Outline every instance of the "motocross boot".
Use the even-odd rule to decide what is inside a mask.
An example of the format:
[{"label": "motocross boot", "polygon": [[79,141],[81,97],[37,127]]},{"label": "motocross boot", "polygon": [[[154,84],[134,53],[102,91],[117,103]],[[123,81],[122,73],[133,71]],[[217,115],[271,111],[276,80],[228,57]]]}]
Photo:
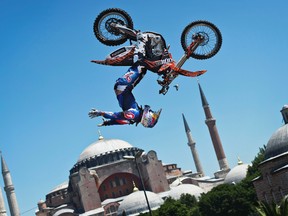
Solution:
[{"label": "motocross boot", "polygon": [[109,121],[111,120],[105,120],[103,117],[102,119],[102,123],[101,123],[96,126],[100,127],[109,125]]}]

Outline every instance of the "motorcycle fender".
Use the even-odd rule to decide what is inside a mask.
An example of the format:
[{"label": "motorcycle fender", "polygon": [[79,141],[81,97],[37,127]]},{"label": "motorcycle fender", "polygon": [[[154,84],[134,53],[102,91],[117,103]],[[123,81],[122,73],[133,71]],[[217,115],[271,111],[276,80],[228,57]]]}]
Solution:
[{"label": "motorcycle fender", "polygon": [[115,66],[131,66],[133,63],[133,56],[135,48],[135,46],[127,46],[119,48],[115,51],[114,51],[107,56],[105,60],[93,60],[90,62],[98,63],[96,64],[101,64]]},{"label": "motorcycle fender", "polygon": [[189,77],[196,77],[201,75],[207,72],[207,70],[201,70],[193,72],[191,71],[186,70],[179,68],[174,67],[176,68],[172,69],[181,75]]}]

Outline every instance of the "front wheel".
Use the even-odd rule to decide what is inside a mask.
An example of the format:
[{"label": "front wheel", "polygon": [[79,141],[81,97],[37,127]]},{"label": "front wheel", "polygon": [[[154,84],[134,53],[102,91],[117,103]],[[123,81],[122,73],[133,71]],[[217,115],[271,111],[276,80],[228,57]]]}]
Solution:
[{"label": "front wheel", "polygon": [[192,58],[199,59],[207,59],[212,57],[220,50],[222,43],[222,36],[220,30],[213,24],[207,21],[200,20],[198,21],[193,22],[186,26],[181,35],[181,45],[186,53],[187,49],[193,41],[195,36],[196,35],[200,35],[204,37],[204,41],[201,43],[199,45],[196,49],[191,55]]},{"label": "front wheel", "polygon": [[132,19],[129,14],[125,11],[121,9],[117,8],[110,8],[101,12],[96,18],[94,22],[93,29],[95,35],[98,40],[102,43],[109,46],[114,46],[122,44],[127,41],[128,37],[126,35],[122,34],[115,28],[113,28],[111,24],[119,24],[127,27],[131,29],[133,29],[133,23]]}]

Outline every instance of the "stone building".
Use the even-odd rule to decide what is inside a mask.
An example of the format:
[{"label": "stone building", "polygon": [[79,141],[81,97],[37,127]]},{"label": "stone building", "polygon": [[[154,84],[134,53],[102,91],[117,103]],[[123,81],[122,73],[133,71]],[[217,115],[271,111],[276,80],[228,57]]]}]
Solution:
[{"label": "stone building", "polygon": [[83,150],[74,166],[70,169],[69,180],[57,186],[46,195],[46,201],[40,200],[38,204],[37,216],[67,216],[71,215],[90,216],[111,216],[122,215],[123,211],[129,215],[136,215],[141,212],[148,212],[147,202],[143,193],[144,188],[152,210],[160,207],[160,206],[168,196],[176,199],[180,198],[181,194],[187,193],[199,198],[201,194],[224,182],[224,178],[212,178],[204,176],[195,175],[191,172],[182,172],[175,163],[163,165],[162,161],[158,159],[156,151],[150,150],[147,154],[141,149],[133,146],[125,141],[117,139],[105,139],[99,135],[99,139]]},{"label": "stone building", "polygon": [[[87,147],[80,155],[76,163],[70,170],[69,180],[58,186],[46,195],[46,200],[38,203],[39,210],[36,213],[37,216],[60,215],[117,215],[117,211],[124,198],[133,192],[134,184],[142,191],[141,177],[142,177],[144,188],[151,193],[158,194],[169,190],[168,184],[162,163],[158,158],[155,151],[149,151],[146,155],[141,148],[134,147],[125,141],[116,139],[104,139],[101,135],[98,140]],[[133,160],[126,159],[132,158]]]},{"label": "stone building", "polygon": [[264,157],[264,161],[258,166],[261,172],[260,176],[253,180],[253,183],[256,190],[257,196],[260,201],[264,201],[270,203],[274,202],[279,203],[284,196],[288,194],[288,105],[285,105],[281,111],[284,121],[284,125],[282,126],[273,133],[267,144]]}]

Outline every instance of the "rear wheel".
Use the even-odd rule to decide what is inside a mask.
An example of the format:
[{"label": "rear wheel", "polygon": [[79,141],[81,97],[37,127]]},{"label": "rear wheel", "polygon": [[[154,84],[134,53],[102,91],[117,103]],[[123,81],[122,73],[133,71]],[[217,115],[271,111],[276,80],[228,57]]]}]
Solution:
[{"label": "rear wheel", "polygon": [[109,9],[102,11],[95,19],[93,27],[94,33],[97,39],[102,43],[109,46],[114,46],[122,44],[127,41],[128,37],[125,35],[120,33],[117,29],[112,27],[111,23],[119,24],[127,27],[133,29],[133,23],[132,19],[129,14],[125,11],[121,9],[117,8],[109,8]]},{"label": "rear wheel", "polygon": [[204,40],[191,55],[192,58],[199,59],[207,59],[212,57],[220,50],[222,43],[222,36],[220,30],[213,24],[207,21],[200,20],[198,21],[193,22],[186,26],[181,35],[181,44],[184,51],[187,51],[187,49],[193,41],[193,37],[196,35],[200,35],[205,38],[204,39]]}]

